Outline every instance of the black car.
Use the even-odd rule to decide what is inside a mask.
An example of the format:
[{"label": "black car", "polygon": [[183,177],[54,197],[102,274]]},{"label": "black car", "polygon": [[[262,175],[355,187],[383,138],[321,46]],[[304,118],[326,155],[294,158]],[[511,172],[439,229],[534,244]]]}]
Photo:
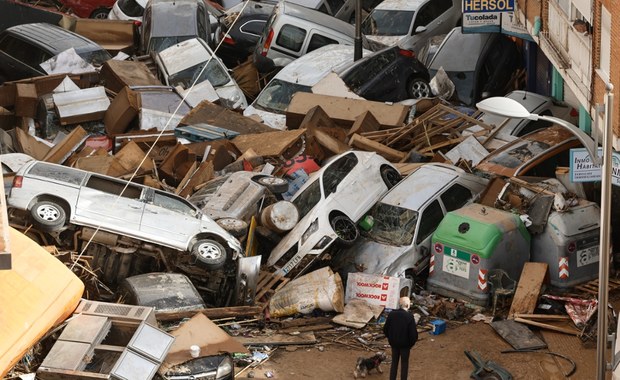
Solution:
[{"label": "black car", "polygon": [[30,23],[11,27],[0,33],[0,82],[23,79],[37,76],[46,75],[40,64],[70,48],[74,48],[76,53],[87,62],[95,66],[99,66],[112,57],[103,47],[82,36],[51,24],[43,23]]},{"label": "black car", "polygon": [[216,52],[228,68],[233,68],[244,62],[252,53],[261,35],[274,6],[273,4],[265,3],[259,3],[248,0],[228,9],[220,19],[220,23],[215,35],[216,41],[216,46],[220,45]]},{"label": "black car", "polygon": [[431,96],[429,73],[425,66],[417,59],[412,51],[393,46],[381,50],[362,58],[344,69],[339,75],[345,84],[356,94],[368,100],[386,102],[397,102],[407,99],[414,99]]},{"label": "black car", "polygon": [[512,90],[519,89],[519,85],[515,86],[515,73],[524,66],[521,53],[515,42],[506,35],[499,33],[462,33],[461,27],[456,27],[445,38],[428,64],[429,72],[434,76],[441,67],[455,86],[455,93],[453,97],[459,102],[466,106],[472,107],[481,100],[493,96],[503,96]]}]

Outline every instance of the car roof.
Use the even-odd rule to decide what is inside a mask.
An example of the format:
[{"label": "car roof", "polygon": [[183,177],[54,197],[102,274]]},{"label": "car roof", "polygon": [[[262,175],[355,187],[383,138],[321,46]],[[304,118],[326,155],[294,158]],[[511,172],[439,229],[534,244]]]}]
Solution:
[{"label": "car roof", "polygon": [[471,71],[475,70],[481,54],[485,49],[489,41],[499,36],[499,33],[462,33],[461,27],[455,27],[446,36],[433,57],[428,66],[429,70],[438,70],[441,66],[446,71]]},{"label": "car roof", "polygon": [[274,78],[284,81],[308,86],[312,86],[317,83],[328,74],[333,71],[338,71],[339,68],[347,65],[353,61],[353,57],[354,47],[349,45],[335,44],[331,44],[322,47],[304,55],[284,67]]},{"label": "car roof", "polygon": [[[150,0],[146,7],[152,8],[151,21],[151,37],[185,36],[197,34],[196,18],[195,16],[199,7],[197,0]],[[176,22],[180,19],[188,22]]]},{"label": "car roof", "polygon": [[384,0],[373,9],[380,10],[389,10],[410,11],[417,11],[423,3],[424,3],[428,0]]},{"label": "car roof", "polygon": [[90,40],[80,35],[74,33],[55,25],[46,23],[31,23],[27,24],[17,25],[10,28],[6,29],[4,33],[9,33],[17,36],[21,39],[29,41],[38,45],[42,46],[47,50],[57,54],[73,47],[77,52],[104,50],[101,46]]},{"label": "car roof", "polygon": [[385,195],[380,201],[382,203],[399,206],[411,210],[418,210],[444,188],[453,182],[460,176],[467,174],[462,170],[448,165],[430,164],[424,164],[411,173],[400,182]]},{"label": "car roof", "polygon": [[[504,175],[512,175],[539,158],[555,150],[563,150],[568,146],[577,146],[581,144],[575,135],[567,129],[558,125],[553,125],[547,128],[536,130],[512,141],[495,150],[484,158],[476,167],[476,169]],[[531,157],[516,157],[523,163],[513,168],[507,167],[502,164],[498,158],[502,156],[506,156],[508,152],[525,143],[523,142],[538,142],[546,144],[548,148],[536,155]],[[516,151],[514,156],[519,156],[521,152]]]},{"label": "car roof", "polygon": [[352,39],[355,34],[355,29],[353,25],[329,15],[316,10],[312,9],[293,3],[283,1],[276,6],[274,11],[277,12],[280,8],[282,13],[311,23],[315,23],[332,30],[351,37]]}]

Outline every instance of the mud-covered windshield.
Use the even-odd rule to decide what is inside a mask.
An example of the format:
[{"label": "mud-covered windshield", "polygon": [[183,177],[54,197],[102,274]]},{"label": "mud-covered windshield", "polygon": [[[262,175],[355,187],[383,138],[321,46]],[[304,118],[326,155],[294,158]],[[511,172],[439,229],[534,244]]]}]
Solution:
[{"label": "mud-covered windshield", "polygon": [[412,244],[418,217],[418,212],[397,206],[381,203],[377,203],[369,213],[374,219],[374,223],[372,228],[367,234],[368,237],[374,240],[394,246],[403,246]]},{"label": "mud-covered windshield", "polygon": [[320,182],[318,178],[298,195],[296,197],[292,202],[297,208],[299,212],[299,218],[300,220],[313,209],[316,204],[321,200],[321,195]]}]

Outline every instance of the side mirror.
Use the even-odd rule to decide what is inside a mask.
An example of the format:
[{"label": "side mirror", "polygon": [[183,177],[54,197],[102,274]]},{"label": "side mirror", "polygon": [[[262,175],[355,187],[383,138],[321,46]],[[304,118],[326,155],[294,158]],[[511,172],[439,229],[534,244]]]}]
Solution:
[{"label": "side mirror", "polygon": [[420,26],[416,27],[416,28],[414,32],[414,35],[417,34],[425,32],[428,29],[424,26]]}]

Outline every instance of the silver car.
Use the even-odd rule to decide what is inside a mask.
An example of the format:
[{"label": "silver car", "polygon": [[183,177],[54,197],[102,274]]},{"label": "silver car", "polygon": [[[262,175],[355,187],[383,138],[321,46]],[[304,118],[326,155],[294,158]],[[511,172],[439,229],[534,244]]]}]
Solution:
[{"label": "silver car", "polygon": [[346,273],[355,272],[410,278],[422,272],[429,265],[431,236],[447,212],[455,210],[470,202],[486,188],[488,180],[469,173],[451,165],[430,163],[420,167],[406,177],[374,205],[367,215],[372,217],[372,227],[354,244],[335,258],[333,267]]},{"label": "silver car", "polygon": [[175,195],[152,188],[106,176],[59,165],[34,160],[22,167],[16,174],[7,202],[9,208],[28,211],[35,225],[47,232],[61,231],[69,224],[96,228],[182,251],[191,252],[198,262],[207,269],[220,269],[231,259],[237,259],[242,253],[241,245],[235,238],[189,202]]}]

